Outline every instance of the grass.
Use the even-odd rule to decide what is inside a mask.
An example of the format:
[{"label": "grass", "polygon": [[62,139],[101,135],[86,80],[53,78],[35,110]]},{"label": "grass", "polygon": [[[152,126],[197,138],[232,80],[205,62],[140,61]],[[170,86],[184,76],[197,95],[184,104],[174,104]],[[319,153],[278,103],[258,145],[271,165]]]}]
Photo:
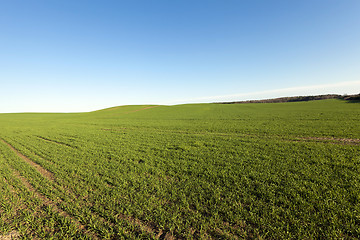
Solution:
[{"label": "grass", "polygon": [[[56,239],[227,239],[360,239],[360,108],[358,103],[350,103],[340,100],[320,100],[322,101],[267,104],[194,104],[171,106],[123,106],[87,113],[59,114],[0,114],[0,138],[6,142],[0,142],[0,236],[16,230],[22,238]],[[53,179],[39,171],[39,167],[52,173]],[[39,166],[38,168],[21,158],[20,153]],[[17,152],[11,149],[6,143],[10,144]]]}]

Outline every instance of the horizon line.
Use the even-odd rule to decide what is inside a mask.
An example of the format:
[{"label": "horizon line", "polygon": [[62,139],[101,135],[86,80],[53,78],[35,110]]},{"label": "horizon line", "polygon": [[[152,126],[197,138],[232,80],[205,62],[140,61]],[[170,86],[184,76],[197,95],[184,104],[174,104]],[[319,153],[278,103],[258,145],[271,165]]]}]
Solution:
[{"label": "horizon line", "polygon": [[[127,104],[109,107],[102,108],[94,110],[88,111],[80,111],[68,112],[64,111],[54,112],[42,112],[38,111],[30,112],[0,112],[0,114],[61,114],[74,113],[72,114],[81,113],[87,113],[104,110],[106,109],[119,107],[128,106],[139,106],[143,105],[145,106],[149,105],[156,106],[174,106],[178,105],[195,104],[202,104],[223,103],[242,102],[253,101],[272,100],[281,98],[302,97],[318,96],[335,95],[341,96],[352,95],[356,95],[360,94],[360,90],[358,91],[353,93],[347,94],[329,93],[319,94],[302,95],[288,96],[281,96],[270,98],[261,98],[245,100],[239,100],[212,102],[191,103],[191,102],[186,103],[172,104]],[[259,92],[256,93],[272,92],[281,91],[286,89],[279,89],[277,90],[271,90]],[[294,88],[285,88],[288,89],[296,89]],[[235,96],[233,95],[225,95],[228,96]],[[356,81],[359,83],[360,85],[360,81]],[[245,95],[249,95],[247,94],[242,94]]]}]

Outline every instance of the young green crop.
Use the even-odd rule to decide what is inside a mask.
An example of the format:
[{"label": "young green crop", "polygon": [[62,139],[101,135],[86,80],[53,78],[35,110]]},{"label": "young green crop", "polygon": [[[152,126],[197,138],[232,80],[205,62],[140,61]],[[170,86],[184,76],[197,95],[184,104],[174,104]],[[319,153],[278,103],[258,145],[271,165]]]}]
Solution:
[{"label": "young green crop", "polygon": [[[336,100],[307,102],[267,104],[203,104],[168,106],[124,106],[88,113],[64,114],[0,114],[0,137],[7,143],[0,142],[2,169],[0,173],[0,189],[8,189],[1,192],[1,212],[5,212],[0,221],[0,236],[16,229],[23,238],[38,238],[115,239],[166,238],[201,239],[205,238],[222,239],[267,239],[360,238],[360,156],[360,104]],[[36,168],[17,155],[6,143],[35,163],[52,173],[54,179],[49,179]],[[24,205],[24,214],[14,211],[15,198],[20,198]],[[33,217],[27,216],[25,212],[42,205]],[[26,187],[20,180],[25,179],[33,188]],[[18,189],[11,193],[10,187]],[[8,219],[15,219],[14,224]]]}]

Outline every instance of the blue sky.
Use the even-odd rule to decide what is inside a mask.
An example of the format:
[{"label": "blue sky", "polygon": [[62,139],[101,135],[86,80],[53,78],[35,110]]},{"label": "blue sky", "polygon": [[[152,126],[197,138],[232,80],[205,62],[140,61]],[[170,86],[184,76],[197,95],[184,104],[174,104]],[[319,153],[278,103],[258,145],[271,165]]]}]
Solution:
[{"label": "blue sky", "polygon": [[238,0],[206,0],[152,0],[110,1],[70,0],[23,1],[13,0],[0,3],[0,112],[56,112],[89,111],[113,106],[131,104],[169,104],[243,100],[286,96],[330,93],[349,94],[360,93],[360,0],[304,0],[300,1]]}]

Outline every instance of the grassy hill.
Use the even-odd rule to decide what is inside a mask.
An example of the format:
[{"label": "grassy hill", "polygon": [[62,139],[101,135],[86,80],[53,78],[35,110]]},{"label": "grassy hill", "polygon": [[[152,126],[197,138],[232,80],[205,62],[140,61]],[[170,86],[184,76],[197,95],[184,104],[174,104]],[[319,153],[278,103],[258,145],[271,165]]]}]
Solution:
[{"label": "grassy hill", "polygon": [[334,99],[308,102],[237,104],[192,104],[172,106],[121,106],[88,113],[54,114],[0,114],[0,236],[12,235],[30,239],[223,239],[360,239],[360,103]]}]

